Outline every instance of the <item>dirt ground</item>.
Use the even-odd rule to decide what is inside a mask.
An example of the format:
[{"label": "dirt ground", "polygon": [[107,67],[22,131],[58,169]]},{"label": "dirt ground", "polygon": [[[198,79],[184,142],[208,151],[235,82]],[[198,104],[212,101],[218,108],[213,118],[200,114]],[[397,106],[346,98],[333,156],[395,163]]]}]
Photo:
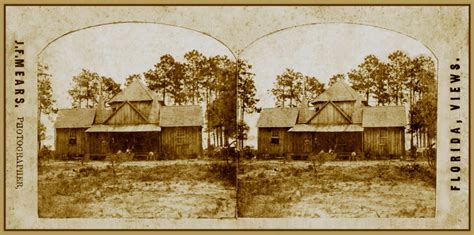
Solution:
[{"label": "dirt ground", "polygon": [[38,207],[39,216],[43,218],[202,218],[218,218],[235,217],[236,209],[235,164],[232,166],[224,162],[201,160],[176,160],[172,161],[136,161],[124,162],[112,169],[110,161],[92,161],[82,164],[77,161],[53,161],[40,163],[38,181]]},{"label": "dirt ground", "polygon": [[435,187],[436,183],[435,174],[424,162],[412,162],[396,160],[388,160],[384,161],[335,161],[327,162],[320,166],[314,165],[309,161],[247,161],[239,163],[238,188],[238,216],[243,217],[311,217],[346,218],[389,217],[422,218],[435,216]]}]

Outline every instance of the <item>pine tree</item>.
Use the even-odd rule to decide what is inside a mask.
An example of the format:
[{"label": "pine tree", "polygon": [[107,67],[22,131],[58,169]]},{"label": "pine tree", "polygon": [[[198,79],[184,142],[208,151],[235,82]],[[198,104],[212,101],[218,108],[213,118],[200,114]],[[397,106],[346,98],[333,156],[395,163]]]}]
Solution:
[{"label": "pine tree", "polygon": [[112,78],[98,75],[96,72],[93,72],[83,68],[81,73],[73,77],[73,82],[72,87],[67,91],[71,96],[73,100],[72,106],[75,108],[91,108],[98,104],[101,98],[105,101],[109,100],[115,95],[121,91],[120,84],[116,83]]},{"label": "pine tree", "polygon": [[42,115],[47,115],[50,119],[52,114],[57,112],[57,110],[54,106],[56,101],[53,97],[53,92],[52,88],[51,79],[52,75],[48,73],[48,66],[40,63],[38,63],[37,68],[38,90],[38,118],[37,122],[38,126],[38,138],[37,136],[38,144],[38,150],[41,150],[41,145],[42,141],[46,138],[46,127],[41,121]]}]

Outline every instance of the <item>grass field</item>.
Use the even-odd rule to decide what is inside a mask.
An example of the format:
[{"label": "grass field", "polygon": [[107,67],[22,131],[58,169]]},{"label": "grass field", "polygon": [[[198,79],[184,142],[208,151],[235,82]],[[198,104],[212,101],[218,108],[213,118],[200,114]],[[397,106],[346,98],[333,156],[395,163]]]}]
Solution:
[{"label": "grass field", "polygon": [[200,160],[177,160],[173,161],[159,161],[125,162],[115,167],[116,174],[114,174],[109,161],[92,161],[82,164],[77,161],[57,161],[45,162],[40,165],[38,175],[38,212],[40,217],[45,218],[203,218],[218,218],[235,217],[236,201],[235,174],[235,163],[233,166],[223,162]]},{"label": "grass field", "polygon": [[276,161],[245,161],[239,163],[238,180],[238,217],[310,217],[314,218],[323,217],[336,218],[401,217],[410,218],[435,217],[435,211],[436,181],[435,174],[424,162],[388,161],[333,161],[327,162],[320,166],[315,166],[309,161],[292,161],[288,162]]},{"label": "grass field", "polygon": [[235,165],[209,160],[175,160],[171,161],[134,161],[124,162],[115,167],[116,174],[114,174],[109,161],[93,161],[82,164],[77,161],[53,161],[40,164],[38,181],[38,213],[41,218],[233,218],[237,209],[239,217],[331,217],[336,218],[401,217],[412,218],[435,217],[435,173],[423,162],[391,161],[329,161],[320,166],[313,165],[310,161],[240,161],[238,173],[238,190],[235,185],[236,170]]}]

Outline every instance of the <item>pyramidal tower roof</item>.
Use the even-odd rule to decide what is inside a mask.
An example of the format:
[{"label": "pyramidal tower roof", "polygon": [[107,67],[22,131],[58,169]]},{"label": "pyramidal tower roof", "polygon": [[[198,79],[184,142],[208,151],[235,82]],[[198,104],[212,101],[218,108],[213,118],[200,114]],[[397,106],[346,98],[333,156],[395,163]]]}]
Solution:
[{"label": "pyramidal tower roof", "polygon": [[112,98],[109,102],[110,103],[116,102],[135,101],[152,101],[154,97],[153,92],[146,87],[140,80],[135,80],[128,86],[123,90]]},{"label": "pyramidal tower roof", "polygon": [[313,99],[312,103],[320,102],[335,101],[348,101],[363,100],[363,99],[359,93],[357,92],[352,88],[343,80],[339,80],[330,87],[320,95],[314,100]]}]

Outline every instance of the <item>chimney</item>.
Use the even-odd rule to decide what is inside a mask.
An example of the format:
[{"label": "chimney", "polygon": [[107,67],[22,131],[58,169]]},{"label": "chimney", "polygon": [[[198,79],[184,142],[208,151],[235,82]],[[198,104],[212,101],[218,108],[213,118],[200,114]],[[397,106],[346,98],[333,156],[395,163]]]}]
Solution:
[{"label": "chimney", "polygon": [[105,110],[105,103],[102,96],[99,96],[99,100],[97,106],[97,110]]},{"label": "chimney", "polygon": [[302,100],[298,107],[298,117],[297,122],[298,124],[305,123],[307,122],[310,117],[310,112],[307,99],[303,96]]}]

